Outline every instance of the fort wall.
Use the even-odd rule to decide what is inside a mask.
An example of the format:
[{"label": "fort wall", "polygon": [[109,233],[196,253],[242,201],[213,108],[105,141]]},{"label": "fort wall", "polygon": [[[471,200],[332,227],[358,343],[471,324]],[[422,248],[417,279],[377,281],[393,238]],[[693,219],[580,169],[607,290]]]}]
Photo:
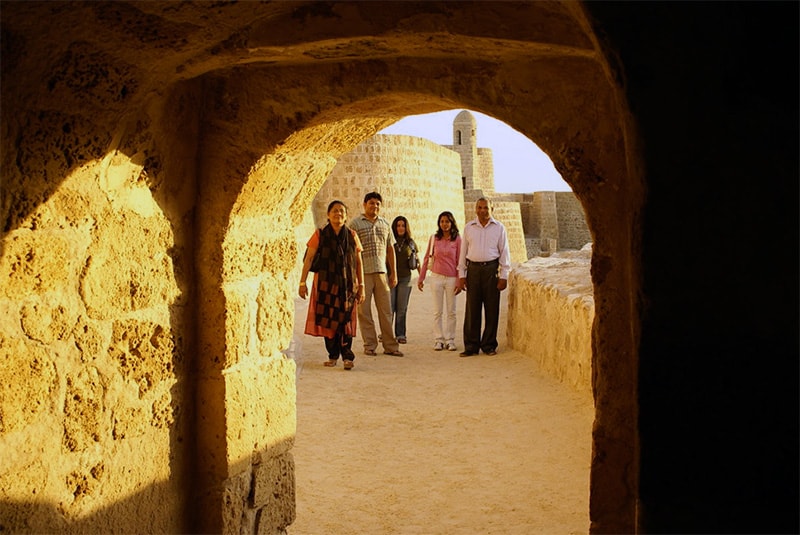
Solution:
[{"label": "fort wall", "polygon": [[[182,182],[186,189],[162,187],[161,179],[170,171],[189,168],[183,163],[191,160],[181,141],[170,145],[174,160],[163,158],[164,173],[147,172],[136,150],[114,151],[104,159],[98,158],[71,173],[45,143],[33,142],[23,151],[4,140],[4,150],[15,153],[27,176],[18,171],[4,174],[9,183],[25,182],[28,191],[46,191],[47,174],[61,172],[65,177],[59,188],[4,236],[0,266],[0,369],[3,385],[0,389],[0,530],[15,532],[185,532],[185,518],[179,513],[186,508],[189,477],[186,461],[192,454],[189,425],[193,418],[191,396],[185,381],[193,331],[189,316],[191,269],[186,229],[174,228],[190,208],[184,201],[193,197],[189,180]],[[146,512],[146,516],[116,515],[113,526],[91,512],[111,504]],[[144,129],[135,132],[146,143],[154,133]],[[47,122],[34,127],[39,132],[52,130]],[[82,151],[90,142],[77,138],[76,144]],[[46,504],[57,504],[57,511]]]},{"label": "fort wall", "polygon": [[[460,229],[475,217],[474,202],[482,196],[489,198],[494,206],[493,217],[504,223],[508,232],[512,263],[523,262],[532,257],[553,252],[561,248],[579,248],[591,240],[581,206],[572,192],[539,192],[532,194],[495,194],[492,153],[490,149],[477,149],[477,160],[473,160],[470,148],[456,145],[442,146],[423,138],[411,136],[378,134],[366,140],[338,159],[336,165],[315,197],[311,208],[313,224],[317,229],[326,223],[327,206],[332,199],[339,199],[348,206],[348,220],[362,213],[364,194],[376,190],[384,197],[380,214],[390,222],[398,215],[404,215],[409,221],[412,235],[420,243],[436,230],[438,214],[446,210],[452,211]],[[470,173],[463,168],[476,161],[478,165],[474,172],[475,181],[487,185],[488,189],[461,189],[464,177]],[[308,237],[299,233],[299,249],[303,251]],[[312,227],[306,229],[310,235]]]},{"label": "fort wall", "polygon": [[[429,140],[412,136],[378,134],[363,142],[350,152],[342,155],[314,200],[312,208],[314,224],[318,227],[325,225],[327,204],[335,198],[347,204],[349,220],[362,212],[363,196],[370,191],[378,191],[383,197],[382,216],[390,221],[398,215],[403,215],[409,220],[413,236],[419,241],[436,231],[438,214],[445,210],[453,212],[460,229],[475,217],[474,204],[479,197],[488,197],[494,205],[493,216],[506,225],[513,263],[523,262],[532,257],[550,254],[560,249],[579,249],[592,240],[582,207],[573,192],[549,192],[498,194],[494,191],[494,166],[492,149],[476,147],[476,121],[471,113],[465,110],[457,115],[453,123],[453,145],[439,145]],[[299,244],[302,251],[308,238],[302,238]],[[455,207],[463,203],[463,212]]]},{"label": "fort wall", "polygon": [[558,249],[580,249],[588,243],[592,242],[592,237],[588,227],[583,209],[579,201],[573,192],[555,192],[556,208],[556,215],[558,227]]},{"label": "fort wall", "polygon": [[493,154],[491,149],[487,148],[477,148],[477,173],[479,178],[477,182],[482,189],[490,194],[493,194],[495,190]]},{"label": "fort wall", "polygon": [[438,214],[449,209],[454,215],[460,229],[465,223],[463,208],[464,199],[461,185],[461,161],[458,154],[426,139],[411,136],[378,134],[366,140],[338,159],[337,163],[313,201],[313,215],[315,226],[320,227],[326,223],[327,204],[334,199],[342,200],[348,207],[348,220],[363,212],[363,198],[366,193],[374,190],[382,194],[383,202],[380,214],[390,222],[399,214],[408,218],[413,237],[419,243],[424,243],[428,236],[436,231]]},{"label": "fort wall", "polygon": [[592,353],[591,334],[595,311],[593,289],[590,272],[591,246],[587,246],[579,251],[563,251],[546,258],[542,257],[534,258],[515,267],[510,276],[508,309],[507,340],[512,348],[532,357],[549,373],[591,397],[591,373]]}]

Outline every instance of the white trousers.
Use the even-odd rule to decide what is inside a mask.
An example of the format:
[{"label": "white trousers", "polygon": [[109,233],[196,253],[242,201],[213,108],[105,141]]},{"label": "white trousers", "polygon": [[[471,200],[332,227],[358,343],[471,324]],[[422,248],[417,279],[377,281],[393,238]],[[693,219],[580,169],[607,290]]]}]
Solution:
[{"label": "white trousers", "polygon": [[456,302],[454,292],[458,281],[457,277],[449,277],[433,272],[428,272],[425,282],[429,284],[432,291],[434,302],[434,310],[433,333],[435,340],[443,343],[454,342],[456,323]]}]

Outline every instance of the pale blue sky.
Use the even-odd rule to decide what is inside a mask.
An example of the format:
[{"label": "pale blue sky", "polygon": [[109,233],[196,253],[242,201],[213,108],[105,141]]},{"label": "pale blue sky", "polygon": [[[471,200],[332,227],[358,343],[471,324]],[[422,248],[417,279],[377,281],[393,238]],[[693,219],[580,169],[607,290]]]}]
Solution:
[{"label": "pale blue sky", "polygon": [[[529,193],[539,191],[572,191],[555,169],[550,159],[530,140],[504,123],[484,114],[469,110],[475,118],[477,125],[476,135],[478,148],[492,148],[496,191],[504,193]],[[408,116],[378,133],[408,135],[428,139],[440,145],[452,145],[453,139],[452,127],[455,116],[463,110],[456,109],[429,114]]]}]

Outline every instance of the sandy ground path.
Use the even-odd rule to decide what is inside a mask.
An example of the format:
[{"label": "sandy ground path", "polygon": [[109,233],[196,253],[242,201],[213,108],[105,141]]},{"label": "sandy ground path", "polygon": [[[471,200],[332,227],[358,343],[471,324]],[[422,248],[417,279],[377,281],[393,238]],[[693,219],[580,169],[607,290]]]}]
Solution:
[{"label": "sandy ground path", "polygon": [[296,465],[297,519],[288,529],[289,535],[409,534],[588,534],[588,488],[593,410],[590,398],[540,372],[531,358],[507,348],[505,333],[506,291],[503,296],[498,355],[461,358],[464,295],[458,296],[457,352],[433,352],[431,291],[420,293],[415,284],[409,308],[408,344],[401,346],[406,357],[376,356],[364,356],[360,337],[354,342],[355,368],[350,371],[321,365],[327,359],[323,339],[302,335],[307,303],[298,299],[293,357],[297,360],[297,437],[293,451]]}]

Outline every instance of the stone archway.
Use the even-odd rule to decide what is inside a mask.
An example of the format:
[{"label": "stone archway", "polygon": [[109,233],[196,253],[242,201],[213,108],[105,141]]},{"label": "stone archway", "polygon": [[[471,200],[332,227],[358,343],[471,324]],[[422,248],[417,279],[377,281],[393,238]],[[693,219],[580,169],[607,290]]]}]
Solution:
[{"label": "stone archway", "polygon": [[[277,67],[251,66],[213,72],[203,81],[210,90],[206,109],[221,111],[209,116],[214,131],[202,136],[207,147],[226,147],[202,164],[204,180],[216,187],[200,204],[214,207],[219,191],[227,191],[231,217],[224,234],[220,228],[199,229],[198,235],[223,244],[221,273],[235,275],[213,287],[246,288],[244,293],[225,293],[213,318],[226,311],[225,336],[209,334],[211,343],[232,342],[248,345],[262,326],[260,314],[276,296],[291,296],[292,289],[283,285],[290,255],[270,253],[290,250],[291,231],[338,156],[405,114],[433,111],[456,105],[489,113],[532,138],[548,153],[584,204],[595,237],[594,274],[599,315],[595,328],[595,390],[598,415],[595,427],[595,453],[592,470],[592,529],[629,532],[635,524],[635,331],[631,331],[637,277],[631,260],[636,241],[634,232],[641,191],[635,169],[630,169],[629,123],[608,65],[590,34],[581,34],[580,43],[555,59],[535,45],[506,54],[505,44],[454,55],[434,53],[386,58],[376,57],[358,41],[338,44],[335,51],[324,45],[326,62],[309,66],[303,62]],[[242,365],[247,352],[229,345],[218,349],[231,355],[218,370],[230,381],[232,368],[254,374],[238,380],[240,386],[269,372]],[[265,468],[258,461],[253,477],[245,465],[237,474],[219,472],[211,477],[224,479],[227,490],[239,488]],[[267,330],[274,335],[259,354],[274,354],[288,344],[288,334],[277,321]],[[227,441],[217,441],[229,456],[226,469],[253,454],[248,443],[232,455],[236,447],[229,431]],[[251,163],[246,185],[223,186],[231,161],[239,161],[240,172]],[[391,44],[411,51],[433,37],[419,33]],[[514,104],[532,83],[539,88],[534,106]],[[252,151],[265,123],[273,130],[264,139],[265,154],[256,158]],[[469,51],[472,37],[451,34],[446,40],[453,47]],[[229,404],[228,394],[218,394],[200,405]],[[237,421],[248,433],[259,426],[259,419]],[[265,227],[281,239],[258,239]],[[341,60],[352,54],[351,45],[359,49],[357,60]],[[210,209],[199,221],[219,220]],[[211,494],[208,511],[214,511],[213,503],[226,502]],[[249,332],[250,338],[232,338],[230,332]],[[207,265],[210,257],[201,252],[197,265]],[[252,320],[232,317],[231,310],[241,311]],[[241,284],[245,280],[258,281],[258,288]],[[359,84],[358,80],[380,80],[380,84]],[[503,55],[502,61],[489,59],[493,53]],[[242,258],[242,252],[251,253],[250,262]],[[215,452],[213,445],[200,451]]]},{"label": "stone archway", "polygon": [[[291,336],[289,272],[297,254],[293,230],[337,156],[402,116],[458,106],[488,113],[530,137],[547,153],[583,203],[594,238],[593,273],[597,314],[594,329],[594,387],[597,410],[591,485],[592,531],[634,532],[637,468],[636,391],[638,216],[642,191],[630,120],[616,78],[579,3],[291,3],[179,5],[169,3],[49,4],[3,8],[3,47],[16,53],[4,67],[19,75],[3,87],[4,102],[18,110],[13,121],[4,115],[5,143],[26,145],[26,136],[41,135],[51,163],[43,164],[45,179],[35,184],[19,162],[35,161],[36,155],[20,150],[2,164],[12,178],[13,209],[5,209],[7,229],[26,228],[16,237],[35,248],[37,238],[60,224],[37,212],[63,181],[75,185],[76,197],[90,205],[106,202],[101,195],[81,197],[81,188],[107,169],[101,158],[110,153],[129,166],[116,179],[140,181],[136,195],[150,195],[164,207],[165,219],[191,246],[191,254],[173,255],[169,244],[157,243],[178,264],[178,278],[191,286],[192,303],[165,327],[192,363],[174,373],[196,396],[192,447],[184,446],[181,432],[164,439],[172,457],[198,453],[192,468],[174,468],[171,489],[196,489],[199,502],[196,530],[229,532],[258,525],[279,529],[293,518],[291,444],[294,421],[292,367],[280,354]],[[75,34],[42,31],[53,41],[37,40],[28,23],[38,19],[75,28]],[[126,459],[114,434],[98,448],[115,460]],[[49,89],[26,101],[29,79],[48,79]],[[140,320],[137,314],[113,309],[103,321]],[[120,27],[138,28],[136,47],[126,46]],[[113,482],[125,497],[125,477],[115,473]],[[143,505],[118,502],[119,515]],[[64,145],[77,131],[87,144]],[[76,166],[83,170],[74,183],[67,177]],[[58,340],[43,351],[58,356]],[[157,478],[147,473],[136,485]]]}]

